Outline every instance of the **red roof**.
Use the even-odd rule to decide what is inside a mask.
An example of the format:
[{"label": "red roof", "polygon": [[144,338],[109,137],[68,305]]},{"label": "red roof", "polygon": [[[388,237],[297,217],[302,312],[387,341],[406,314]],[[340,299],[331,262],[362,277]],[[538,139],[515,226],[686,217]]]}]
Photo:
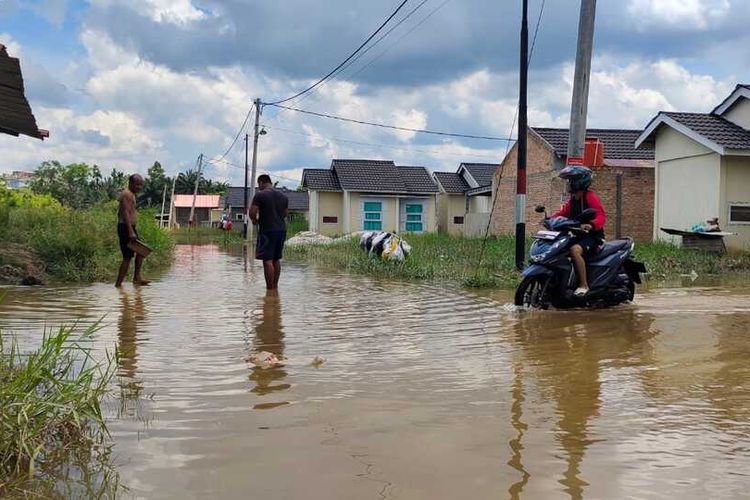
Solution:
[{"label": "red roof", "polygon": [[[197,195],[195,198],[195,208],[220,208],[220,195]],[[188,208],[192,207],[193,201],[193,195],[181,194],[175,195],[174,206],[178,208]]]}]

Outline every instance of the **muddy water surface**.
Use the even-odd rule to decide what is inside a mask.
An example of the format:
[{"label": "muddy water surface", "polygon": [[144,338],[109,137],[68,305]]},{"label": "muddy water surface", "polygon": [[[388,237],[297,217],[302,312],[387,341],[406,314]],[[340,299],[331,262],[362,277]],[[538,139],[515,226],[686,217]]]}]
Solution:
[{"label": "muddy water surface", "polygon": [[[96,339],[97,349],[120,349],[119,380],[107,409],[122,481],[131,489],[122,496],[139,498],[410,499],[506,498],[741,498],[750,490],[750,287],[658,289],[638,295],[636,304],[606,311],[572,312],[517,312],[508,306],[508,293],[481,295],[433,285],[384,282],[286,265],[279,296],[266,295],[258,266],[245,268],[244,259],[210,246],[182,246],[173,269],[150,287],[119,291],[106,284],[69,288],[9,289],[0,307],[0,329],[15,332],[24,345],[37,343],[44,328],[105,318]],[[246,359],[262,349],[287,358],[284,366],[261,371]],[[326,359],[320,367],[310,364],[316,355]]]}]

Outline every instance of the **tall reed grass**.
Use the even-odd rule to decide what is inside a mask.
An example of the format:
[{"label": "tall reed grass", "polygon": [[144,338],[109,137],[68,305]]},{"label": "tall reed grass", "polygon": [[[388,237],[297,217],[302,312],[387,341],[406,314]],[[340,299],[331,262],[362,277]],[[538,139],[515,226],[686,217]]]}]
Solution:
[{"label": "tall reed grass", "polygon": [[90,350],[90,340],[97,327],[92,326],[77,334],[75,328],[61,328],[55,332],[45,334],[38,349],[27,354],[22,353],[15,340],[0,336],[0,496],[41,497],[97,496],[117,490],[119,483],[116,472],[109,459],[108,434],[101,407],[109,382],[115,373],[116,359],[109,354],[104,362],[94,362]]}]

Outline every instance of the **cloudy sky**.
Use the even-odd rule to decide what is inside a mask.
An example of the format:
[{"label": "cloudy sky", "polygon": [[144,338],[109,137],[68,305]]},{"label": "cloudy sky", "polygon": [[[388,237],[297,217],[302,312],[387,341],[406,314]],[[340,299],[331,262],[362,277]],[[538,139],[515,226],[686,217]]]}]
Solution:
[{"label": "cloudy sky", "polygon": [[[193,166],[199,153],[219,159],[234,139],[255,96],[268,102],[289,96],[325,75],[354,49],[401,3],[397,0],[29,0],[0,0],[0,40],[22,63],[28,97],[40,127],[52,132],[48,141],[0,136],[0,171],[32,169],[43,160],[80,161],[131,171],[144,171],[156,159],[171,173]],[[508,137],[517,103],[520,0],[409,0],[390,26],[411,15],[336,78],[289,105],[311,110],[406,127]],[[589,108],[589,127],[642,128],[658,110],[710,111],[738,82],[750,82],[750,0],[598,0]],[[454,170],[461,161],[499,162],[507,148],[504,142],[456,139],[374,128],[324,119],[266,107],[260,120],[268,132],[260,141],[259,169],[283,177],[286,184],[297,185],[302,167],[327,168],[332,157],[390,159],[401,165],[423,165],[435,170]],[[568,126],[579,2],[575,0],[546,0],[530,67],[529,123],[534,126]],[[241,185],[244,145],[241,139],[223,161],[208,166],[208,175]],[[530,0],[530,22],[532,35],[543,0]]]}]

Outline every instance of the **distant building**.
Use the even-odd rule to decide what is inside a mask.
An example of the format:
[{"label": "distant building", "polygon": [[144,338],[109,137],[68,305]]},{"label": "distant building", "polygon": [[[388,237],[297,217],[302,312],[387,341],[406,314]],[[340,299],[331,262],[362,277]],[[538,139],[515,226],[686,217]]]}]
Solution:
[{"label": "distant building", "polygon": [[[194,221],[195,225],[211,225],[219,220],[215,217],[216,210],[220,209],[222,205],[220,195],[197,195],[195,198]],[[176,194],[173,202],[174,216],[172,219],[179,225],[188,225],[190,220],[190,213],[193,206],[193,195],[189,194]]]},{"label": "distant building", "polygon": [[340,235],[362,230],[401,232],[434,232],[437,228],[437,200],[438,188],[427,169],[415,166],[396,166],[393,161],[333,159],[329,169],[307,169],[303,170],[302,185],[310,192],[310,230],[326,235]]},{"label": "distant building", "polygon": [[[226,212],[234,223],[233,227],[238,230],[242,228],[241,224],[236,223],[242,223],[245,211],[244,206],[244,187],[230,187],[227,192],[224,202],[224,207]],[[278,189],[286,195],[289,201],[289,209],[290,217],[298,217],[307,220],[309,213],[309,199],[308,192],[304,191],[294,191],[283,187]],[[251,203],[254,193],[258,189],[252,190],[248,187],[248,203]]]},{"label": "distant building", "polygon": [[727,248],[750,250],[750,84],[739,84],[726,99],[709,113],[659,112],[636,139],[638,150],[654,148],[656,159],[656,184],[653,235],[659,239],[673,239],[660,228],[685,230],[716,216],[722,230],[738,234],[726,238]]},{"label": "distant building", "polygon": [[8,188],[13,189],[20,189],[28,186],[31,182],[33,180],[34,174],[33,172],[19,171],[14,171],[9,174],[2,175],[2,179]]},{"label": "distant building", "polygon": [[438,186],[440,193],[438,197],[438,211],[439,215],[438,230],[449,234],[471,236],[478,236],[483,235],[486,229],[491,209],[492,181],[494,174],[500,165],[483,163],[461,163],[456,172],[434,172],[433,176]]}]

